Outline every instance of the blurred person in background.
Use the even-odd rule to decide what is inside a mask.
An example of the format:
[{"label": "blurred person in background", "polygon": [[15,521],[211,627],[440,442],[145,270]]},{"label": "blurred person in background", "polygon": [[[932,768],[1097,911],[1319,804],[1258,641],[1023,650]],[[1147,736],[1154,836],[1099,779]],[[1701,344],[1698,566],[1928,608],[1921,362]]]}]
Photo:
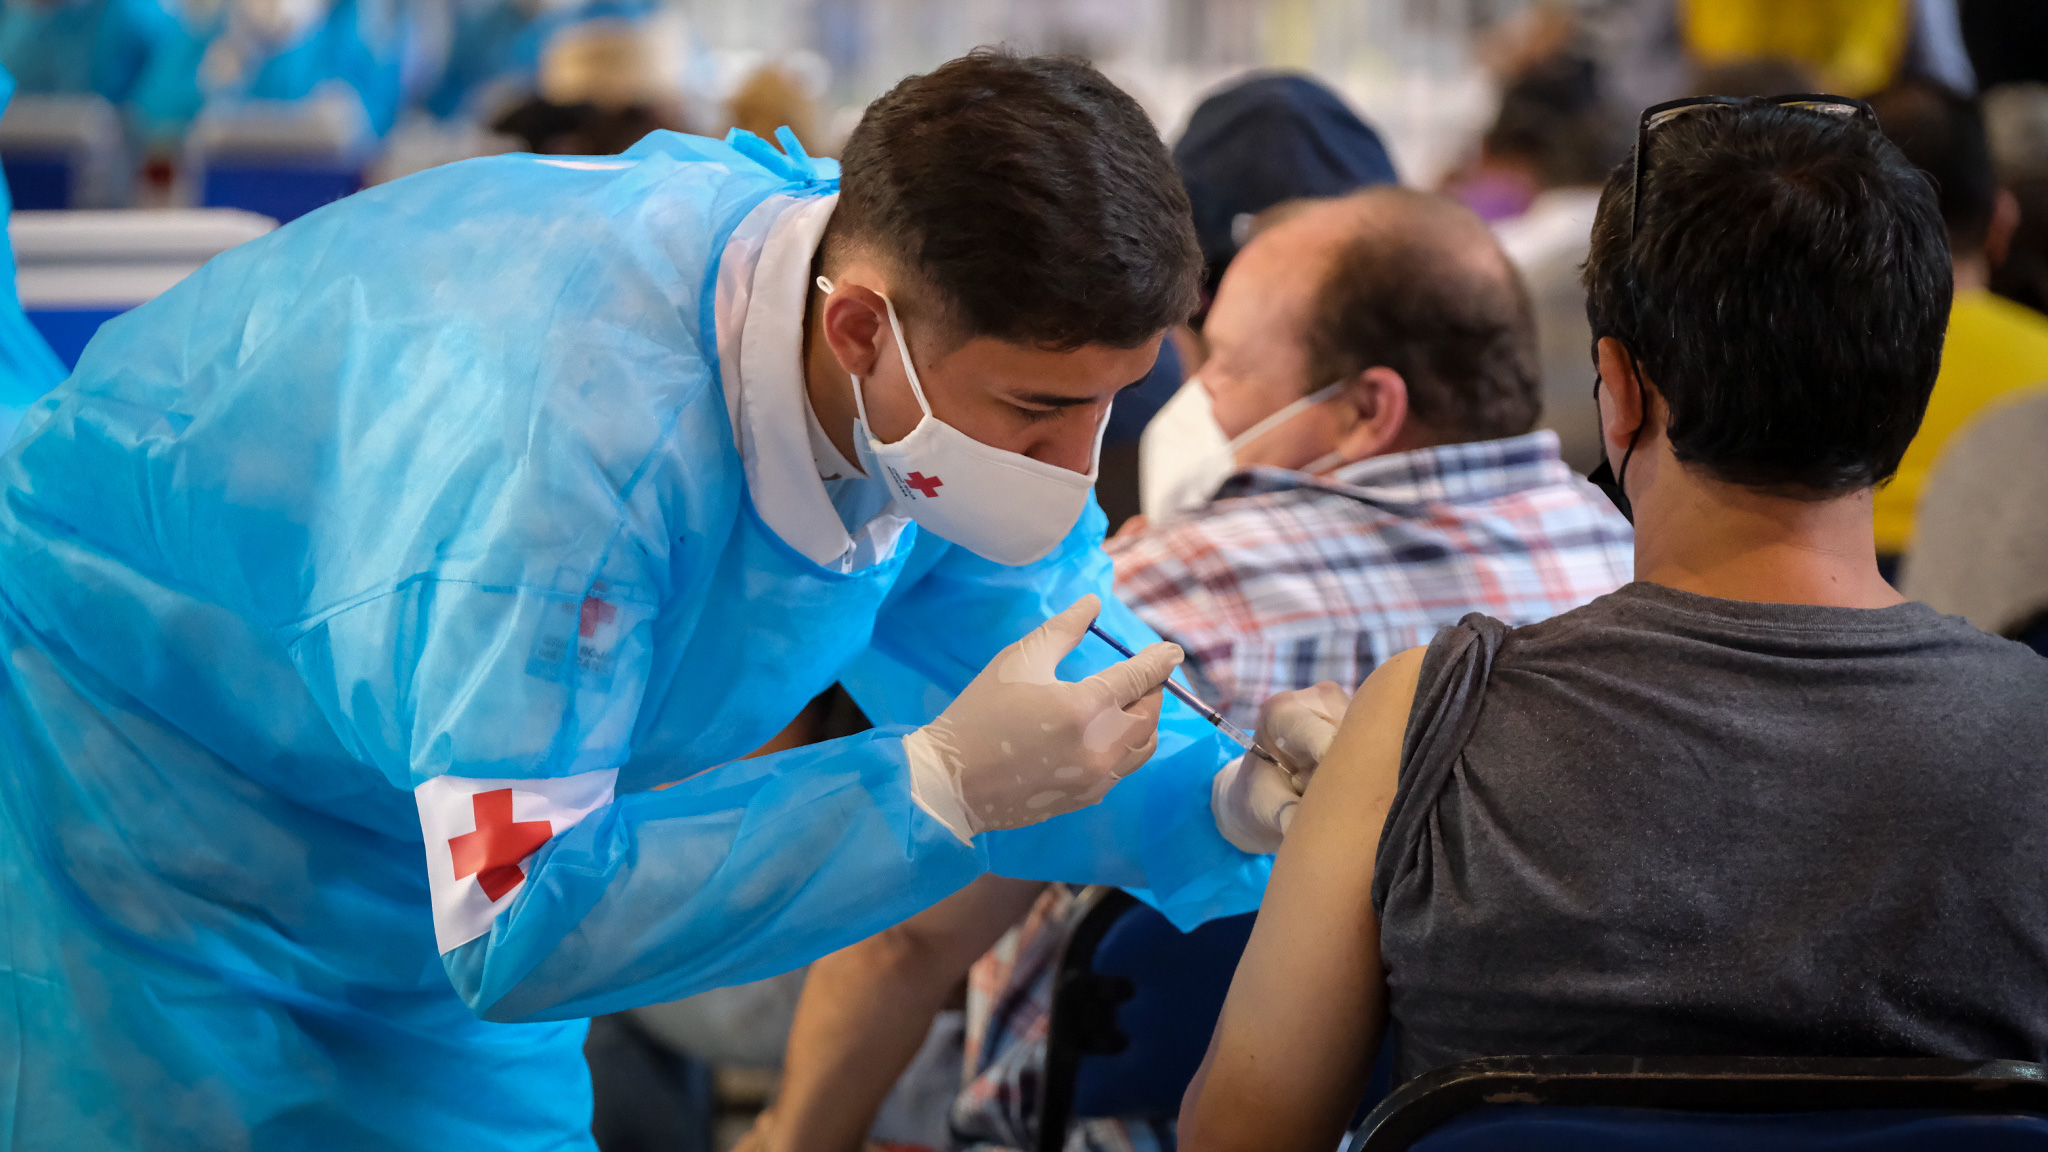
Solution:
[{"label": "blurred person in background", "polygon": [[773,139],[779,128],[788,127],[812,155],[828,155],[830,151],[821,147],[820,120],[817,102],[800,75],[787,64],[767,62],[754,69],[739,85],[728,99],[726,112],[730,126],[751,132],[765,139]]},{"label": "blurred person in background", "polygon": [[413,31],[398,0],[228,0],[223,20],[212,33],[198,72],[207,112],[230,112],[245,101],[353,100],[361,109],[364,127],[373,139],[390,132],[406,102],[406,37]]},{"label": "blurred person in background", "polygon": [[1260,231],[1228,273],[1229,309],[1221,292],[1205,327],[1211,353],[1193,387],[1207,400],[1206,466],[1225,477],[1212,495],[1190,487],[1184,504],[1111,542],[1122,596],[1188,652],[1188,676],[1208,701],[1247,728],[1268,696],[1325,680],[1355,686],[1381,661],[1448,624],[1447,606],[1484,603],[1519,620],[1538,620],[1582,603],[1626,580],[1630,530],[1607,501],[1560,462],[1554,433],[1533,430],[1541,411],[1529,301],[1514,265],[1474,214],[1444,197],[1385,187],[1307,204]]},{"label": "blurred person in background", "polygon": [[1596,468],[1599,459],[1597,415],[1589,395],[1591,333],[1585,319],[1585,295],[1579,276],[1602,181],[1627,148],[1626,122],[1606,99],[1598,66],[1589,58],[1564,53],[1537,62],[1505,91],[1499,112],[1481,147],[1490,167],[1519,172],[1535,193],[1521,213],[1495,222],[1496,235],[1528,284],[1535,316],[1543,392],[1542,425],[1558,433],[1562,459],[1581,474]]},{"label": "blurred person in background", "polygon": [[[1476,215],[1441,196],[1385,187],[1303,205],[1255,233],[1225,274],[1205,325],[1213,352],[1194,386],[1215,394],[1216,420],[1230,433],[1282,416],[1240,453],[1246,466],[1213,501],[1110,543],[1120,597],[1186,651],[1189,679],[1209,701],[1249,728],[1270,695],[1308,689],[1334,695],[1334,709],[1377,664],[1474,611],[1531,623],[1589,602],[1630,579],[1632,531],[1603,495],[1559,461],[1554,434],[1531,430],[1539,405],[1528,305],[1514,269]],[[783,1094],[750,1145],[762,1152],[841,1152],[855,1147],[945,996],[972,964],[968,1061],[972,1076],[953,1112],[956,1148],[1034,1149],[1053,967],[1081,906],[1070,889],[988,877],[915,919],[815,964],[793,1032]],[[1068,1150],[1172,1147],[1172,1125],[1134,1119],[1081,1121],[1069,1134]]]},{"label": "blurred person in background", "polygon": [[1181,407],[1197,400],[1181,387],[1207,354],[1200,332],[1206,310],[1233,256],[1248,240],[1252,219],[1273,206],[1300,198],[1336,195],[1366,186],[1397,182],[1394,166],[1379,136],[1335,92],[1311,77],[1292,74],[1260,74],[1232,84],[1204,99],[1194,110],[1173,154],[1188,196],[1205,267],[1202,302],[1188,324],[1180,325],[1147,379],[1120,396],[1105,433],[1098,496],[1114,532],[1157,504],[1146,497],[1148,460],[1194,450],[1172,442],[1171,432],[1149,432],[1152,420],[1176,400]]},{"label": "blurred person in background", "polygon": [[[1394,165],[1378,134],[1327,86],[1303,74],[1268,74],[1245,79],[1206,98],[1195,109],[1173,153],[1191,204],[1195,229],[1205,263],[1204,303],[1194,324],[1196,331],[1236,252],[1247,242],[1251,220],[1269,207],[1295,199],[1334,196],[1371,185],[1399,183]],[[1187,358],[1189,371],[1198,371],[1203,355],[1198,345]]]},{"label": "blurred person in background", "polygon": [[1902,565],[1900,591],[1942,612],[1963,617],[1984,631],[2017,640],[2048,656],[2048,385],[2013,394],[1985,409],[1954,437],[1924,485],[1912,546]]},{"label": "blurred person in background", "polygon": [[2001,186],[2013,196],[2019,217],[2002,262],[1992,269],[1990,287],[1996,294],[2048,315],[2048,83],[2030,82],[2009,83],[1986,93],[1982,100],[1991,153]]},{"label": "blurred person in background", "polygon": [[[564,30],[551,41],[541,61],[538,90],[532,98],[497,117],[493,130],[520,138],[533,153],[569,155],[606,155],[622,153],[650,132],[663,129],[682,131],[685,118],[679,96],[664,82],[651,46],[637,27],[623,21],[602,19]],[[776,126],[767,129],[771,138]]]},{"label": "blurred person in background", "polygon": [[[196,78],[204,38],[188,23],[187,5],[167,5],[159,0],[9,0],[0,6],[0,64],[15,77],[16,90],[23,95],[98,95],[114,105],[141,143],[162,152],[174,151],[202,102]],[[200,4],[202,14],[212,6]]]},{"label": "blurred person in background", "polygon": [[1761,59],[1787,60],[1816,77],[1818,90],[1863,96],[1906,78],[1928,79],[1965,94],[1974,90],[1976,81],[1964,40],[1955,0],[1677,0],[1676,9],[1687,56],[1699,70]]},{"label": "blurred person in background", "polygon": [[543,62],[554,39],[585,23],[607,21],[642,26],[657,9],[653,0],[450,0],[453,10],[448,63],[423,104],[429,113],[445,119],[465,116],[487,121],[503,113],[542,87]]},{"label": "blurred person in background", "polygon": [[1977,103],[1931,83],[1908,82],[1875,95],[1871,101],[1883,130],[1907,159],[1933,180],[1948,233],[1954,268],[1954,297],[1938,378],[1920,427],[1891,481],[1876,492],[1876,541],[1889,575],[1896,573],[1896,559],[1911,544],[1921,490],[1952,436],[1973,417],[2004,396],[2048,381],[2048,317],[1990,292],[1991,271],[2001,263],[2020,217],[2017,202],[1995,179],[1983,117]]},{"label": "blurred person in background", "polygon": [[[1394,166],[1378,134],[1329,88],[1304,74],[1259,75],[1229,86],[1200,102],[1173,152],[1188,197],[1206,268],[1202,302],[1188,324],[1180,326],[1154,375],[1120,401],[1105,442],[1105,475],[1098,487],[1106,509],[1119,508],[1124,516],[1112,515],[1113,528],[1126,528],[1133,513],[1159,514],[1166,490],[1180,486],[1176,478],[1210,446],[1185,438],[1186,416],[1207,399],[1182,386],[1187,376],[1198,371],[1208,352],[1201,331],[1208,307],[1232,259],[1250,237],[1255,219],[1275,206],[1302,199],[1338,195],[1363,187],[1398,183]],[[1151,422],[1164,412],[1167,419],[1155,430]]]}]

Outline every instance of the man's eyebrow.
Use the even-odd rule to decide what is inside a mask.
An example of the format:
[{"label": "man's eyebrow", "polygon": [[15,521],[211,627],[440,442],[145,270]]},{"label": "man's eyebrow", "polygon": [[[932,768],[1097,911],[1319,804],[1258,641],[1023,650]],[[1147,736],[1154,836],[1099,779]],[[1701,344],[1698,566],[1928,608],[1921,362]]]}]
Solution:
[{"label": "man's eyebrow", "polygon": [[[1097,402],[1091,397],[1078,397],[1050,393],[1046,394],[1019,394],[1014,397],[1015,402],[1027,405],[1057,409],[1087,405]],[[1144,383],[1150,373],[1119,388],[1120,393]]]}]

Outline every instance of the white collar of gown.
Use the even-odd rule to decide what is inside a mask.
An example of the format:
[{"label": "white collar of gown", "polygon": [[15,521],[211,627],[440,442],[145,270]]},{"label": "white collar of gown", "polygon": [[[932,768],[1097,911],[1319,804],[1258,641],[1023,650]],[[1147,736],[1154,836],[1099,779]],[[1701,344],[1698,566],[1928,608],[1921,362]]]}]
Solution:
[{"label": "white collar of gown", "polygon": [[[867,478],[835,448],[818,423],[807,396],[802,358],[804,313],[811,288],[811,262],[838,199],[835,195],[800,199],[778,194],[759,204],[735,229],[722,255],[715,300],[716,334],[724,393],[752,497],[763,520],[784,541],[818,565],[845,573],[889,559],[909,519],[896,512],[885,486]],[[848,509],[859,522],[851,531],[841,509]]]}]

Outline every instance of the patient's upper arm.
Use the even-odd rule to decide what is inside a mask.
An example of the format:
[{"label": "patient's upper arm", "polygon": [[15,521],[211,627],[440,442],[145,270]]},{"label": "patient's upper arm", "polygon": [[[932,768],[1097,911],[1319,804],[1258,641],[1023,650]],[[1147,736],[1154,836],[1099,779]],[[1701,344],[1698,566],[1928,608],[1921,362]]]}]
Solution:
[{"label": "patient's upper arm", "polygon": [[1402,745],[1425,651],[1419,647],[1389,660],[1369,678],[1354,699],[1288,830],[1248,948],[1237,970],[1206,1066],[1183,1111],[1182,1146],[1192,1152],[1244,1148],[1333,1148],[1363,1089],[1384,1021],[1384,976],[1380,961],[1378,923],[1371,902],[1375,854],[1397,788]]}]

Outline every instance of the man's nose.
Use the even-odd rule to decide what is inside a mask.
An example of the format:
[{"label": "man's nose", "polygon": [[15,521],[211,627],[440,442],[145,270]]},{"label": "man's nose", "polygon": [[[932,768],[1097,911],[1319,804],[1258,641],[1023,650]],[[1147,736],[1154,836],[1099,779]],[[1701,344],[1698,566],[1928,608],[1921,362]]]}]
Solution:
[{"label": "man's nose", "polygon": [[1034,459],[1085,475],[1094,468],[1099,429],[1107,417],[1109,404],[1105,403],[1076,406],[1067,410],[1046,425],[1042,436],[1024,453]]}]

